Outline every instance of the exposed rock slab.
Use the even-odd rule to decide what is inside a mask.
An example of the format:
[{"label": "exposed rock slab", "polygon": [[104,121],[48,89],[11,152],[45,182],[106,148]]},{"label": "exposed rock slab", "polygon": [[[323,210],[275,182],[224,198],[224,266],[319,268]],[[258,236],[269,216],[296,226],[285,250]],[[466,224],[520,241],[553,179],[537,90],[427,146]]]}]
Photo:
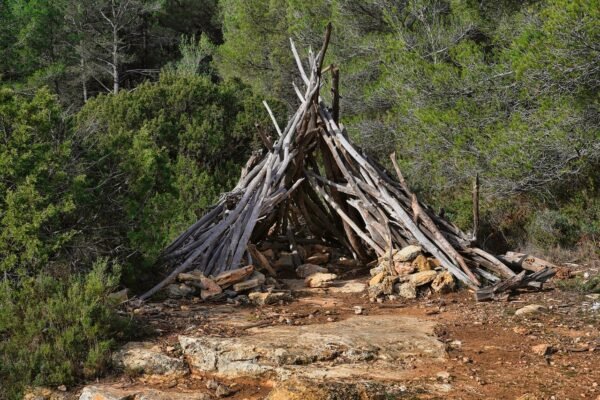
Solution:
[{"label": "exposed rock slab", "polygon": [[84,388],[78,400],[210,400],[214,398],[210,394],[203,392],[164,391],[142,387],[135,387],[124,389],[119,388],[109,384],[102,385],[91,385]]},{"label": "exposed rock slab", "polygon": [[269,374],[285,379],[290,376],[302,376],[318,378],[349,378],[355,376],[391,379],[401,379],[401,369],[406,365],[406,360],[413,357],[441,359],[445,357],[444,345],[433,336],[434,324],[411,317],[394,315],[379,316],[357,316],[338,322],[300,326],[278,326],[249,329],[250,336],[234,338],[179,336],[179,342],[192,370],[198,372],[208,372],[228,377],[255,376]]},{"label": "exposed rock slab", "polygon": [[127,344],[120,350],[113,355],[113,362],[118,367],[132,372],[150,375],[175,375],[179,376],[184,375],[189,371],[183,360],[165,355],[159,347],[152,343],[148,342],[132,342]]}]

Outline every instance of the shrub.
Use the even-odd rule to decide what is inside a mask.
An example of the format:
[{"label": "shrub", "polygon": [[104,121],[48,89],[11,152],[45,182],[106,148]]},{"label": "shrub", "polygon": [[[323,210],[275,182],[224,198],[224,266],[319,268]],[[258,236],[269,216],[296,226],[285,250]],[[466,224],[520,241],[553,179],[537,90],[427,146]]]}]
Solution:
[{"label": "shrub", "polygon": [[116,287],[119,277],[118,268],[110,268],[106,260],[95,263],[89,274],[74,275],[60,280],[42,273],[32,277],[21,277],[18,283],[5,280],[0,282],[0,374],[0,398],[18,398],[26,385],[50,385],[71,384],[79,378],[97,376],[107,367],[108,352],[113,343],[114,324],[115,318],[107,296]]}]

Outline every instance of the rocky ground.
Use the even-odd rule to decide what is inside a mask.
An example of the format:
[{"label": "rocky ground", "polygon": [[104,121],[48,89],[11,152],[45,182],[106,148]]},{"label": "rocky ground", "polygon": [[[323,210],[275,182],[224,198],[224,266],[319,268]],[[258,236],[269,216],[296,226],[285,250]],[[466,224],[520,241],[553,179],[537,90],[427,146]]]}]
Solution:
[{"label": "rocky ground", "polygon": [[[291,296],[263,306],[204,302],[195,298],[148,303],[131,311],[131,315],[153,328],[154,333],[141,342],[129,343],[113,356],[119,372],[103,381],[64,393],[53,391],[55,398],[77,398],[81,400],[152,399],[347,399],[600,399],[600,299],[598,295],[577,294],[550,287],[541,292],[522,292],[505,302],[475,303],[471,292],[465,291],[414,299],[400,299],[393,301],[369,301],[367,283],[371,277],[335,283],[331,288],[306,288],[301,281],[287,280]],[[38,398],[51,398],[48,392]]]}]

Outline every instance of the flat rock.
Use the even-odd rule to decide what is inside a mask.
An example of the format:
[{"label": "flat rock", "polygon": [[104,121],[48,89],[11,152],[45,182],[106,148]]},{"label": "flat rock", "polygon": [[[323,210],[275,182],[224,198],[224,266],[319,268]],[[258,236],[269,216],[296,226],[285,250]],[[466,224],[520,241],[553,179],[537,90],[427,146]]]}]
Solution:
[{"label": "flat rock", "polygon": [[193,371],[203,373],[212,373],[217,376],[230,377],[273,375],[283,379],[293,376],[303,376],[317,378],[351,378],[356,376],[389,379],[398,379],[402,376],[400,372],[408,360],[421,357],[442,360],[445,356],[445,346],[434,337],[434,323],[412,317],[395,315],[379,315],[375,316],[353,316],[345,320],[330,323],[299,326],[275,326],[248,329],[249,335],[235,338],[178,336],[181,348]]},{"label": "flat rock", "polygon": [[319,272],[314,274],[313,274],[306,278],[305,281],[306,286],[313,288],[321,288],[328,287],[333,280],[337,279],[337,275],[330,273],[323,273]]},{"label": "flat rock", "polygon": [[78,400],[211,400],[214,398],[209,393],[185,391],[164,391],[142,387],[132,387],[125,389],[118,388],[108,384],[104,385],[93,385],[84,387],[84,388]]},{"label": "flat rock", "polygon": [[403,282],[405,283],[400,283],[395,285],[395,290],[401,297],[409,299],[415,299],[417,294],[416,291],[416,285],[411,282]]},{"label": "flat rock", "polygon": [[329,261],[330,257],[331,256],[327,253],[318,253],[311,256],[306,259],[306,262],[310,264],[315,264],[320,265],[325,264]]},{"label": "flat rock", "polygon": [[279,303],[281,301],[288,301],[292,299],[292,297],[290,294],[283,292],[273,292],[275,293],[267,292],[264,293],[260,292],[253,292],[248,295],[250,302],[257,305],[266,305]]},{"label": "flat rock", "polygon": [[416,257],[422,253],[422,247],[415,245],[409,245],[398,251],[393,255],[393,260],[401,262],[411,261],[415,259]]},{"label": "flat rock", "polygon": [[177,358],[171,357],[163,353],[159,347],[150,342],[129,342],[113,355],[113,362],[116,367],[129,371],[149,375],[175,375],[179,376],[187,374],[188,370],[184,362]]},{"label": "flat rock", "polygon": [[195,293],[195,289],[183,283],[179,284],[169,284],[165,289],[169,298],[175,298],[175,299],[184,297],[189,296]]},{"label": "flat rock", "polygon": [[437,275],[437,271],[428,270],[430,271],[423,271],[419,272],[409,275],[411,284],[412,283],[418,287],[427,284],[431,282],[435,279]]},{"label": "flat rock", "polygon": [[536,304],[531,304],[517,310],[515,313],[516,316],[531,314],[537,313],[547,310],[544,306]]},{"label": "flat rock", "polygon": [[335,282],[330,285],[328,289],[329,293],[361,293],[365,291],[367,287],[366,283],[356,280],[347,281]]},{"label": "flat rock", "polygon": [[322,267],[318,265],[309,263],[308,263],[300,265],[297,269],[296,267],[296,275],[300,278],[306,278],[313,274],[320,272],[322,273],[326,273],[328,272],[327,268]]}]

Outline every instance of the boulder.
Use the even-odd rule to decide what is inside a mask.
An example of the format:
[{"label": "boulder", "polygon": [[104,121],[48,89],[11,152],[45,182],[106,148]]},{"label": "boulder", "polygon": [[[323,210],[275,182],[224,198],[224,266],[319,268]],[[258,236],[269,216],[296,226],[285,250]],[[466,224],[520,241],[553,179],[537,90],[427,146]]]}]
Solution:
[{"label": "boulder", "polygon": [[306,278],[311,275],[319,272],[323,273],[327,273],[328,271],[327,269],[318,265],[314,264],[307,263],[299,266],[296,270],[296,275],[300,278]]},{"label": "boulder", "polygon": [[188,372],[185,363],[180,359],[168,356],[161,351],[160,347],[150,342],[131,342],[123,346],[120,350],[113,354],[113,362],[116,367],[132,372],[148,375],[175,375],[180,376],[184,375]]},{"label": "boulder", "polygon": [[78,400],[129,400],[133,397],[132,393],[125,390],[120,389],[108,386],[98,385],[94,385],[90,386],[86,386],[83,390]]},{"label": "boulder", "polygon": [[398,263],[394,263],[394,269],[397,274],[397,275],[402,276],[410,274],[414,272],[415,272],[415,267],[409,262],[396,262]]},{"label": "boulder", "polygon": [[330,273],[323,273],[319,272],[314,274],[313,274],[306,278],[305,281],[306,286],[313,288],[319,288],[328,287],[333,280],[337,279],[337,275]]},{"label": "boulder", "polygon": [[437,271],[428,270],[430,271],[425,271],[419,272],[409,275],[411,284],[412,282],[416,287],[420,286],[425,285],[431,282],[435,279],[437,275]]}]

